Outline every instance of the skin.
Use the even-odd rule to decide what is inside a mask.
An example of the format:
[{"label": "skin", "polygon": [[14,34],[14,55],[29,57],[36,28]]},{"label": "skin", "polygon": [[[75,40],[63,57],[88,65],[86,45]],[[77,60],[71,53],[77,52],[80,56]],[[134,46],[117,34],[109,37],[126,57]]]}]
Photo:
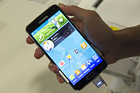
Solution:
[{"label": "skin", "polygon": [[[82,9],[76,6],[68,6],[61,4],[59,4],[60,7],[65,13],[66,14],[70,16],[74,16],[71,19],[73,22],[81,31],[88,39],[91,43],[101,51],[104,57],[108,63],[109,64],[115,63],[118,60],[124,58],[135,56],[139,56],[140,54],[140,26],[137,26],[124,29],[117,31],[113,31],[110,28],[101,18],[95,11],[93,11]],[[51,71],[55,73],[57,78],[60,83],[63,83],[64,81],[58,74],[58,67],[50,62],[48,66],[48,67]],[[34,56],[35,58],[40,59],[44,54],[40,48],[37,48],[35,51]],[[26,41],[28,44],[32,44],[34,43],[31,39],[30,37],[27,37]]]}]

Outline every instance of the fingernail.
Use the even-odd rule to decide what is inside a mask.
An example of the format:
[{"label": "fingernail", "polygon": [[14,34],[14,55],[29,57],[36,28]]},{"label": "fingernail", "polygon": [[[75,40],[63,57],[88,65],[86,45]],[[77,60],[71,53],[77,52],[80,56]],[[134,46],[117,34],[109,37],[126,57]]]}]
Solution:
[{"label": "fingernail", "polygon": [[53,64],[49,64],[49,67],[52,72],[53,70]]},{"label": "fingernail", "polygon": [[53,73],[54,70],[52,66],[50,69]]},{"label": "fingernail", "polygon": [[65,6],[64,4],[60,3],[57,5],[61,8]]}]

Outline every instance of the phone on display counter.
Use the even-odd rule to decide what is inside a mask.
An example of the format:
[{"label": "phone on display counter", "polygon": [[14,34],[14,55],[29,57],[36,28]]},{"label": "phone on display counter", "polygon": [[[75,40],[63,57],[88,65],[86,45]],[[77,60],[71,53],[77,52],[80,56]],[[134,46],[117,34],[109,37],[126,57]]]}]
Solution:
[{"label": "phone on display counter", "polygon": [[107,67],[107,63],[104,59],[99,51],[93,46],[92,45],[79,30],[64,13],[57,5],[53,5],[45,11],[40,15],[25,28],[27,32],[33,40],[42,50],[45,54],[50,60],[52,62],[56,65],[57,65],[59,69],[59,73],[67,83],[69,83],[75,90],[79,90],[89,83],[95,78]]}]

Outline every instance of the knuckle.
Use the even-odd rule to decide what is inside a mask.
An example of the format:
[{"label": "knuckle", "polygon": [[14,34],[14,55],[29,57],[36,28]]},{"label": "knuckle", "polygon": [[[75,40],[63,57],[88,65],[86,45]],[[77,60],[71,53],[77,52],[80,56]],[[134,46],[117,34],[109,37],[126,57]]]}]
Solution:
[{"label": "knuckle", "polygon": [[98,13],[94,11],[87,11],[88,17],[87,16],[85,20],[87,21],[85,22],[91,22],[92,20],[92,22],[96,20],[100,19],[100,17]]}]

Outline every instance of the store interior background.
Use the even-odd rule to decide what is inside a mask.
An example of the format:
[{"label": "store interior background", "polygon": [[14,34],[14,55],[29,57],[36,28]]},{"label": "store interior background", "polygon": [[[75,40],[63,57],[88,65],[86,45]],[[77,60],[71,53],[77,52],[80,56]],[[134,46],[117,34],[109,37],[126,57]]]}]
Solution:
[{"label": "store interior background", "polygon": [[[99,14],[108,25],[120,28],[121,29],[127,27],[134,26],[140,24],[140,0],[105,0],[101,3],[97,9],[93,7],[97,0],[0,0],[0,57],[0,93],[67,93],[77,93],[77,92],[72,89],[70,85],[62,84],[58,83],[55,74],[48,70],[48,66],[49,60],[45,56],[39,60],[35,59],[33,55],[37,45],[28,45],[26,42],[27,33],[25,31],[26,26],[35,18],[46,9],[53,4],[57,4],[60,2],[70,5],[76,5],[86,9],[94,10],[98,12]],[[140,81],[139,82],[140,74],[140,69],[139,65],[140,59],[139,57],[129,58],[120,60],[115,64],[109,66],[106,72],[102,73],[101,75],[109,86],[103,86],[99,89],[91,83],[84,88],[79,93],[111,93],[111,91],[121,93],[139,93]],[[137,81],[132,83],[130,79],[133,78],[130,72],[130,69],[136,75]],[[132,84],[127,84],[125,79],[129,79]]]}]

